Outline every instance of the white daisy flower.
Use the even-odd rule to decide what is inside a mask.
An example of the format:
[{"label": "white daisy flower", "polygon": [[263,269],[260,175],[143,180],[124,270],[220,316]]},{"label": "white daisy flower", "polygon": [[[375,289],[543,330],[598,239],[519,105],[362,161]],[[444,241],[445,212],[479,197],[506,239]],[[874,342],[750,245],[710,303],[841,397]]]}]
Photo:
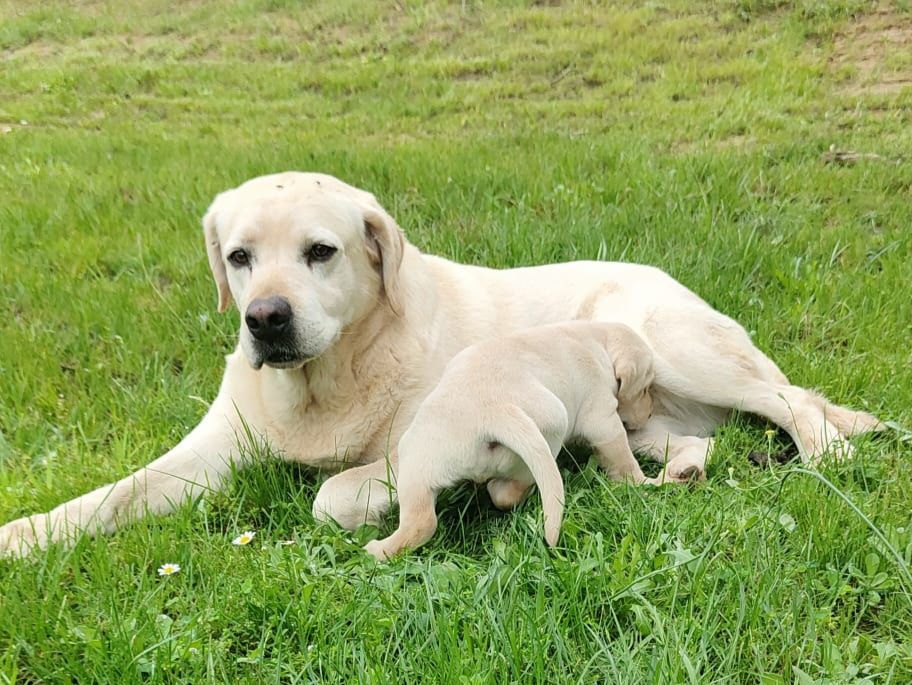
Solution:
[{"label": "white daisy flower", "polygon": [[181,569],[180,565],[175,563],[166,563],[158,568],[158,576],[167,576],[172,575],[178,573]]},{"label": "white daisy flower", "polygon": [[256,534],[255,531],[246,531],[232,540],[232,544],[238,546],[243,546],[247,545],[252,541]]}]

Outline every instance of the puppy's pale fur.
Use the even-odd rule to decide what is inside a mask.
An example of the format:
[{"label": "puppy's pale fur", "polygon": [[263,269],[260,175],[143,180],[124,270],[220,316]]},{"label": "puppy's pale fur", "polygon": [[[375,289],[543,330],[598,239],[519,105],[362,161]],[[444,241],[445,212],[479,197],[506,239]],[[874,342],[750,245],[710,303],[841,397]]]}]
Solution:
[{"label": "puppy's pale fur", "polygon": [[503,509],[513,507],[533,483],[537,484],[543,505],[545,537],[551,547],[557,542],[563,513],[564,487],[555,459],[563,443],[571,438],[582,438],[594,448],[601,466],[614,478],[640,484],[648,481],[631,452],[624,427],[638,429],[649,419],[653,404],[648,389],[654,377],[653,354],[638,335],[622,324],[574,322],[533,328],[501,338],[481,342],[459,353],[447,366],[437,387],[427,396],[398,444],[399,468],[397,491],[400,507],[399,527],[390,537],[370,542],[365,549],[379,559],[389,558],[404,547],[415,548],[425,543],[436,530],[435,502],[439,491],[462,480],[486,482],[494,504]]},{"label": "puppy's pale fur", "polygon": [[[684,480],[703,474],[712,432],[732,407],[759,414],[788,430],[805,461],[850,452],[846,437],[881,426],[875,417],[831,404],[821,396],[791,384],[778,367],[754,346],[744,329],[656,267],[614,262],[578,262],[502,270],[463,265],[425,254],[407,242],[397,224],[371,194],[323,174],[290,172],[255,178],[217,196],[203,219],[206,247],[222,311],[234,301],[243,313],[251,300],[275,295],[288,299],[294,311],[294,348],[278,363],[271,362],[254,343],[242,315],[237,349],[227,357],[221,387],[207,414],[176,446],[144,468],[41,514],[24,517],[0,527],[0,553],[19,554],[52,541],[111,531],[138,516],[168,513],[185,500],[222,487],[233,468],[245,465],[248,442],[268,443],[283,459],[326,469],[356,465],[324,482],[314,502],[314,514],[349,527],[379,519],[395,499],[389,484],[399,439],[452,356],[472,343],[525,328],[579,318],[626,323],[644,339],[656,358],[655,411],[644,427],[628,435],[634,449],[665,463],[665,480]],[[326,263],[312,264],[303,257],[314,243],[328,244],[337,251]],[[250,264],[240,268],[228,258],[239,248],[251,254]]]}]

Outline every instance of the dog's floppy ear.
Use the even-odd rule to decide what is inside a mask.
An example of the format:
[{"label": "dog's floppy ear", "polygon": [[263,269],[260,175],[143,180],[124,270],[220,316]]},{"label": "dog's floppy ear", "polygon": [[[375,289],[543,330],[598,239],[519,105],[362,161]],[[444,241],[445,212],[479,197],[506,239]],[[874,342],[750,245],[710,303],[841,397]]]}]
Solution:
[{"label": "dog's floppy ear", "polygon": [[203,225],[207,251],[210,267],[218,290],[218,312],[225,312],[232,302],[232,298],[228,283],[226,268],[222,258],[219,240],[216,229],[216,212],[215,208],[216,202],[213,202],[203,219]]},{"label": "dog's floppy ear", "polygon": [[384,292],[391,309],[397,314],[402,314],[402,294],[399,273],[404,254],[405,242],[403,233],[393,218],[377,204],[373,202],[374,206],[364,206],[363,215],[368,251],[373,261],[379,266]]}]

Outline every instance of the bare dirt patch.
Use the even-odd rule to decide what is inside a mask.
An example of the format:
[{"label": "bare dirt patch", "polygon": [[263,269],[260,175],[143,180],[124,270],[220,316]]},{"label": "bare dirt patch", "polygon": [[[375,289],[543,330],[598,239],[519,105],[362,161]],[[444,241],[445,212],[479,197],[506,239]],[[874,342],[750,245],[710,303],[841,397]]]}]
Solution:
[{"label": "bare dirt patch", "polygon": [[844,91],[850,95],[887,95],[897,93],[912,84],[912,15],[880,10],[852,21],[836,35],[833,52],[829,60],[831,67],[840,71],[845,70],[853,74],[845,84]]}]

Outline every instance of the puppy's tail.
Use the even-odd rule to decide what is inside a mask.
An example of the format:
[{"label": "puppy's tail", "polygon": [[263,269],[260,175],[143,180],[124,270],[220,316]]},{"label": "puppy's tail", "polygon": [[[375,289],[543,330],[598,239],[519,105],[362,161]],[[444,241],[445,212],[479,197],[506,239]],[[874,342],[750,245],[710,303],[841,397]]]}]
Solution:
[{"label": "puppy's tail", "polygon": [[531,473],[539,490],[543,506],[545,537],[548,545],[553,547],[557,542],[561,525],[564,503],[564,487],[562,479],[549,446],[536,423],[521,409],[513,404],[504,409],[503,421],[496,421],[496,433],[492,435],[492,439],[514,452],[521,458]]}]

